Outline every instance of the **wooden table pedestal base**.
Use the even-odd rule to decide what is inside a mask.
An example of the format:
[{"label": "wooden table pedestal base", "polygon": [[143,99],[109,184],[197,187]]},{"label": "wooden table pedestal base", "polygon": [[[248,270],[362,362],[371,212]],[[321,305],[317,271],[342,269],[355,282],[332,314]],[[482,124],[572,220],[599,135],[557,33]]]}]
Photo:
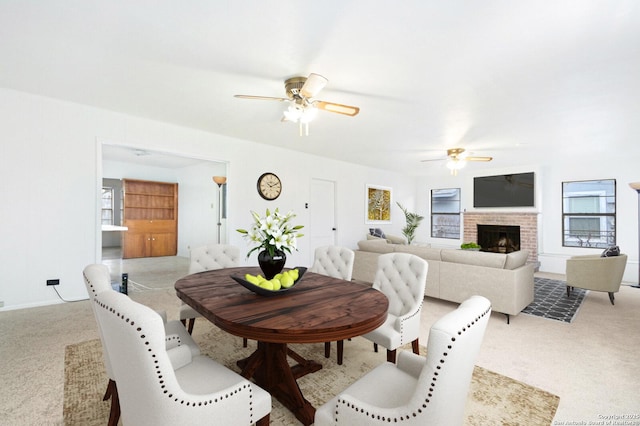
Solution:
[{"label": "wooden table pedestal base", "polygon": [[[306,426],[314,423],[315,408],[304,398],[296,380],[305,375],[322,369],[322,365],[314,361],[305,359],[301,356],[288,348],[286,343],[278,343],[258,342],[258,348],[247,358],[238,361],[237,365],[242,369],[241,375],[248,379],[253,378],[257,384],[267,391],[292,412]],[[287,357],[290,356],[299,363],[289,367]]]}]

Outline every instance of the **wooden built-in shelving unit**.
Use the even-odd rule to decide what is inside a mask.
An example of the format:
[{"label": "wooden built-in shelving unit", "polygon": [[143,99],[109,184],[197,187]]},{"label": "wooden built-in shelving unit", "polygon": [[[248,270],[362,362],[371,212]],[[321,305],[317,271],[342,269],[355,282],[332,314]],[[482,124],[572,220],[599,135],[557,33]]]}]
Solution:
[{"label": "wooden built-in shelving unit", "polygon": [[161,182],[123,179],[124,197],[124,226],[128,227],[128,231],[123,233],[123,258],[131,258],[161,256],[173,256],[177,254],[177,225],[178,203],[178,184]]}]

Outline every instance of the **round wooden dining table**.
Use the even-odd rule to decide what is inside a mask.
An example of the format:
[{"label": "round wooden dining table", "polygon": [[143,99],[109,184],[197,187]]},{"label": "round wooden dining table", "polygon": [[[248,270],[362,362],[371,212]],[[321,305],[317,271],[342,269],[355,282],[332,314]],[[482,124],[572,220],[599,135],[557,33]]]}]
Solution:
[{"label": "round wooden dining table", "polygon": [[[288,343],[311,343],[339,341],[367,333],[382,325],[387,317],[388,301],[385,295],[367,285],[334,278],[310,272],[306,272],[295,286],[286,291],[273,296],[258,295],[233,280],[231,276],[244,277],[246,273],[254,275],[261,273],[260,269],[255,267],[240,267],[206,271],[186,276],[175,283],[176,292],[179,298],[221,329],[231,334],[258,341],[257,349],[247,358],[238,361],[243,377],[251,378],[285,406],[305,425],[313,424],[315,409],[303,396],[297,383],[298,378],[321,369],[322,365],[312,360],[305,359],[287,347]],[[294,359],[299,363],[290,367],[287,357]]]}]

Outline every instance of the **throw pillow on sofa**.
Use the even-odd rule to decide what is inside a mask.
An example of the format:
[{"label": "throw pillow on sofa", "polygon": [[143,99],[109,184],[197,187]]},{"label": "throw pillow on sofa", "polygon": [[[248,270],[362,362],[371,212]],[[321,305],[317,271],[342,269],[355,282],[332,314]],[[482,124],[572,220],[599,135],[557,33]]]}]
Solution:
[{"label": "throw pillow on sofa", "polygon": [[611,246],[607,248],[602,252],[601,257],[611,257],[618,256],[620,255],[620,251],[619,246]]},{"label": "throw pillow on sofa", "polygon": [[370,235],[381,238],[386,238],[384,232],[379,228],[371,228],[369,229]]}]

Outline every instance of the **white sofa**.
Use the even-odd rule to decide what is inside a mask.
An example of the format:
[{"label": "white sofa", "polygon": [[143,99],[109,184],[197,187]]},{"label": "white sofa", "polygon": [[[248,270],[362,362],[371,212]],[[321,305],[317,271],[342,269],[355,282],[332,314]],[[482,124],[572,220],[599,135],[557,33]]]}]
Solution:
[{"label": "white sofa", "polygon": [[428,261],[429,267],[425,288],[425,296],[460,303],[474,295],[484,296],[491,301],[493,311],[505,313],[509,322],[509,316],[518,314],[534,300],[534,265],[526,263],[529,252],[525,250],[513,252],[507,254],[453,249],[443,249],[401,244],[391,244],[383,239],[358,241],[359,249],[355,251],[355,258],[352,279],[372,284],[376,272],[378,256],[385,253],[402,252],[414,254]]}]

